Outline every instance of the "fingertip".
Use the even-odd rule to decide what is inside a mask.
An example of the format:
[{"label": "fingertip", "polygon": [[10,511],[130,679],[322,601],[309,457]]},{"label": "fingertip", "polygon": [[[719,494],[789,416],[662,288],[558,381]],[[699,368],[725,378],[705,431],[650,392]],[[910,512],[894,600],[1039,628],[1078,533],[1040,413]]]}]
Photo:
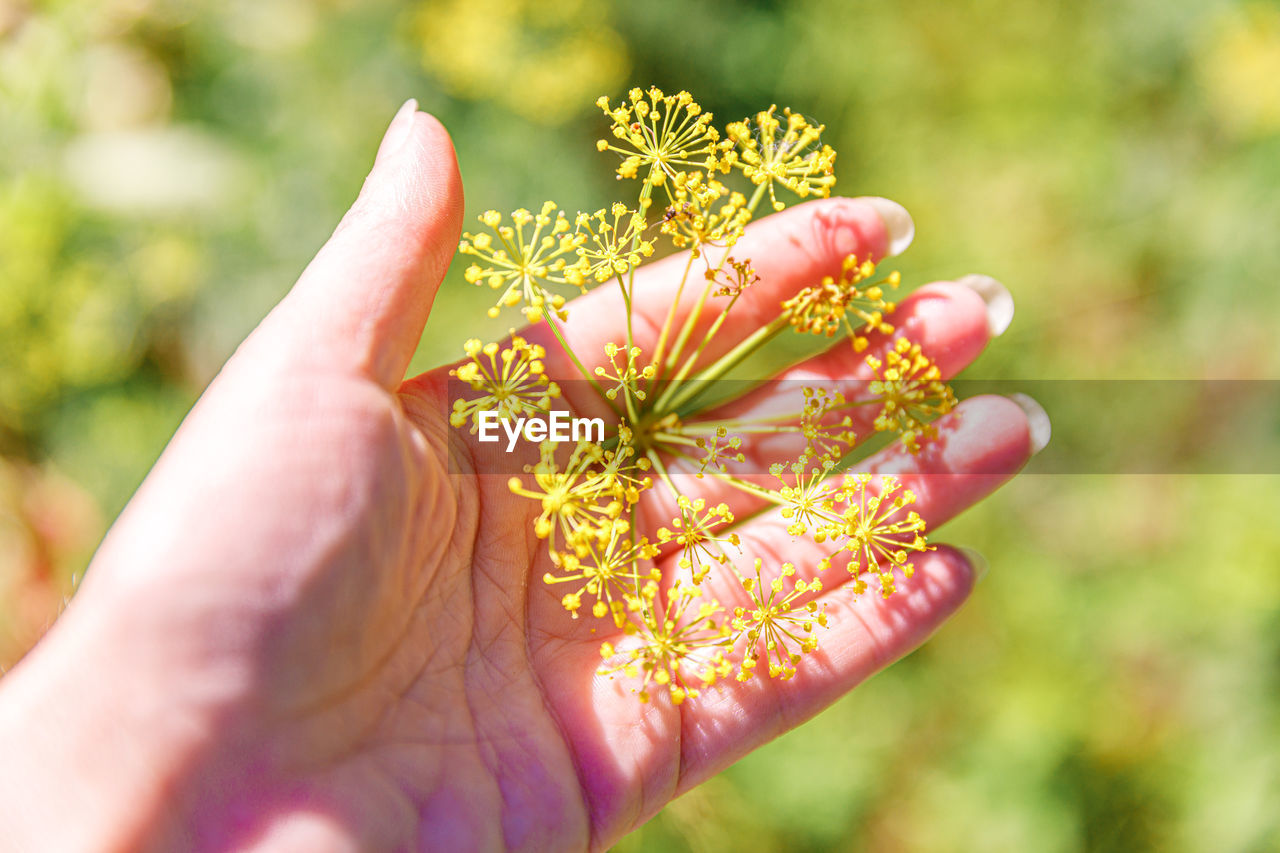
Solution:
[{"label": "fingertip", "polygon": [[898,591],[882,602],[890,612],[908,617],[907,621],[917,626],[918,636],[908,638],[909,646],[917,645],[930,635],[966,601],[976,584],[978,575],[976,568],[961,550],[953,546],[939,544],[933,550],[920,555],[913,560],[914,567],[911,577],[900,580]]},{"label": "fingertip", "polygon": [[1036,437],[1026,411],[1021,404],[1007,397],[996,395],[982,395],[965,400],[957,409],[958,418],[948,439],[948,451],[958,458],[968,460],[969,470],[965,473],[1000,474],[1011,474],[1020,468],[1036,451]]},{"label": "fingertip", "polygon": [[[431,213],[422,223],[437,227],[456,226],[452,229],[460,232],[464,205],[463,188],[455,151],[450,134],[441,122],[430,113],[413,110],[404,118],[403,137],[398,145],[385,153],[380,149],[371,182],[384,190],[381,196],[393,200],[402,212],[410,214]],[[397,130],[394,126],[388,131],[388,138]],[[417,104],[411,99],[404,107]],[[456,243],[456,235],[446,242]]]},{"label": "fingertip", "polygon": [[882,221],[887,238],[886,257],[901,255],[913,242],[915,231],[914,221],[907,209],[897,202],[883,197],[862,197],[861,200],[873,208]]},{"label": "fingertip", "polygon": [[[934,551],[926,553],[916,560],[913,575],[901,582],[900,591],[887,600],[890,611],[900,614],[907,623],[914,625],[914,631],[908,631],[903,639],[903,648],[891,660],[922,644],[961,608],[971,595],[979,577],[977,568],[962,551],[952,546],[938,545]],[[900,596],[902,600],[895,604],[894,599]]]},{"label": "fingertip", "polygon": [[434,116],[417,110],[412,98],[403,105],[388,127],[375,162],[356,201],[275,314],[291,336],[293,345],[309,359],[325,359],[340,367],[371,375],[388,388],[399,383],[416,347],[439,286],[454,255],[462,225],[464,198],[454,147],[447,131]]},{"label": "fingertip", "polygon": [[753,259],[757,270],[765,279],[777,281],[779,290],[788,294],[825,276],[838,274],[843,260],[850,255],[878,262],[901,253],[910,245],[915,233],[914,221],[903,206],[889,199],[878,197],[832,197],[810,200],[752,223],[737,246],[738,251]]},{"label": "fingertip", "polygon": [[920,646],[944,624],[966,601],[974,588],[976,577],[973,567],[957,549],[943,545],[915,557],[911,576],[898,579],[895,592],[887,597],[869,591],[859,596],[849,596],[838,586],[824,595],[832,625],[830,638],[842,647],[825,646],[828,662],[836,672],[843,674],[843,682],[837,685],[839,692],[843,692]]},{"label": "fingertip", "polygon": [[771,286],[771,290],[786,296],[827,276],[839,274],[842,260],[851,254],[859,258],[883,259],[888,251],[889,237],[884,221],[873,205],[864,199],[834,197],[808,201],[751,223],[735,250],[752,259],[757,271]]},{"label": "fingertip", "polygon": [[419,142],[423,149],[431,153],[429,161],[432,168],[434,181],[440,190],[441,201],[440,207],[452,235],[449,240],[450,256],[460,234],[465,205],[464,190],[455,148],[448,130],[434,115],[426,112],[419,112],[414,115],[413,139]]},{"label": "fingertip", "polygon": [[956,283],[969,288],[983,300],[985,306],[989,330],[991,337],[998,337],[1006,331],[1014,317],[1015,307],[1012,295],[1005,285],[993,277],[980,274],[970,274],[957,279]]},{"label": "fingertip", "polygon": [[898,325],[904,335],[914,343],[919,343],[924,351],[938,366],[945,377],[955,376],[975,359],[985,347],[991,337],[985,302],[972,290],[954,282],[933,282],[918,289],[900,304],[896,313],[905,317]]},{"label": "fingertip", "polygon": [[1050,440],[1052,431],[1050,418],[1046,410],[1032,397],[1024,393],[1013,393],[1008,396],[1023,412],[1027,420],[1029,445],[1031,455],[1037,454],[1045,448]]},{"label": "fingertip", "polygon": [[[392,123],[379,156],[358,200],[339,228],[339,234],[355,226],[356,236],[349,247],[370,262],[378,255],[401,256],[401,269],[418,268],[417,279],[433,282],[444,276],[461,233],[464,204],[462,181],[452,140],[444,125],[431,114],[414,109],[416,102],[410,99]],[[402,137],[396,145],[388,146],[396,134]]]},{"label": "fingertip", "polygon": [[935,553],[944,564],[939,570],[947,574],[948,582],[954,589],[959,601],[965,600],[979,581],[986,575],[989,565],[985,557],[977,551],[971,548],[939,544]]},{"label": "fingertip", "polygon": [[417,99],[410,98],[404,102],[395,114],[388,127],[379,146],[375,159],[375,164],[380,162],[401,148],[409,137],[413,121],[413,116],[417,109]]},{"label": "fingertip", "polygon": [[420,148],[419,157],[423,151],[429,153],[431,161],[454,173],[458,172],[455,148],[450,134],[441,121],[431,113],[419,110],[413,113],[409,141]]},{"label": "fingertip", "polygon": [[958,546],[957,549],[964,557],[968,563],[974,578],[974,584],[981,581],[986,575],[989,570],[989,563],[984,555],[974,549],[963,546]]}]

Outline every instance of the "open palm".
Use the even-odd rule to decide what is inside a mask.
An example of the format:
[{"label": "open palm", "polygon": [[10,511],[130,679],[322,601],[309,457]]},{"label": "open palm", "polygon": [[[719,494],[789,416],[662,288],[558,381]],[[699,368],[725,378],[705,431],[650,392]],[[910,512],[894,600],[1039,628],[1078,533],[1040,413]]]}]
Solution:
[{"label": "open palm", "polygon": [[[507,472],[484,473],[492,449],[449,427],[447,367],[401,382],[458,238],[463,197],[450,142],[433,118],[410,110],[397,117],[357,204],[287,298],[244,344],[198,404],[98,553],[83,589],[45,643],[0,686],[11,693],[36,684],[40,660],[59,661],[84,693],[128,691],[129,702],[113,704],[113,733],[139,758],[116,777],[164,800],[163,815],[137,823],[135,841],[162,849],[572,849],[605,847],[681,792],[824,707],[870,674],[920,644],[963,600],[974,582],[972,565],[947,547],[919,557],[916,576],[889,600],[827,585],[832,627],[790,681],[727,681],[676,707],[664,694],[642,705],[627,680],[597,675],[607,621],[570,618],[541,576],[552,567],[532,529],[537,503],[510,494]],[[923,458],[889,450],[872,459],[871,468],[900,474],[919,495],[917,508],[932,528],[986,494],[1022,466],[1034,448],[1027,418],[1016,403],[989,396],[964,403]],[[885,255],[895,237],[872,201],[834,199],[807,203],[751,226],[734,255],[751,258],[763,280],[739,309],[764,321],[779,299],[835,268],[846,253]],[[990,337],[986,304],[970,286],[938,282],[905,299],[894,318],[950,374],[966,366]],[[732,503],[747,552],[812,567],[821,557],[812,543],[792,539],[778,515],[688,477],[688,490]],[[602,353],[604,342],[621,340],[624,315],[617,293],[603,288],[571,303],[566,334],[578,353]],[[647,266],[637,284],[637,343],[644,347],[674,299],[678,258]],[[845,346],[797,366],[790,376],[836,382],[856,374],[861,360]],[[670,520],[670,508],[655,488],[639,509],[643,534]],[[553,379],[577,377],[541,326],[522,333],[546,343]],[[711,577],[724,601],[735,595],[729,578]],[[767,388],[736,406],[768,405]],[[746,450],[764,463],[773,450],[761,444]]]}]

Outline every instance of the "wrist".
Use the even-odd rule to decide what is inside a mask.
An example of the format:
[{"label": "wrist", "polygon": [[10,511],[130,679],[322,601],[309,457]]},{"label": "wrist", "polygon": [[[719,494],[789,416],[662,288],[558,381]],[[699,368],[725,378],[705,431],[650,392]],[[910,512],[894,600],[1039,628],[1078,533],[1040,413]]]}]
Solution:
[{"label": "wrist", "polygon": [[100,601],[97,606],[72,607],[49,634],[17,667],[0,681],[0,815],[0,849],[104,851],[144,849],[163,834],[167,800],[183,766],[189,764],[197,747],[193,731],[183,732],[164,712],[166,702],[138,678],[137,663],[128,653],[127,620],[104,620]]}]

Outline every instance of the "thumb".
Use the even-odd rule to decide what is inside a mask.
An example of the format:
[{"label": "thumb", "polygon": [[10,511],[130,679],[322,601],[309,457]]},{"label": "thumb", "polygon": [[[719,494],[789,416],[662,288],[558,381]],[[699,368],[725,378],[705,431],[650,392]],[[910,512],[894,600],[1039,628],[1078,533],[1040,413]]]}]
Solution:
[{"label": "thumb", "polygon": [[452,142],[442,125],[431,115],[418,111],[412,99],[402,106],[385,133],[374,166],[353,206],[293,288],[253,336],[247,347],[287,348],[289,362],[361,374],[391,389],[401,381],[422,333],[436,293],[455,250],[461,227],[463,193]]}]

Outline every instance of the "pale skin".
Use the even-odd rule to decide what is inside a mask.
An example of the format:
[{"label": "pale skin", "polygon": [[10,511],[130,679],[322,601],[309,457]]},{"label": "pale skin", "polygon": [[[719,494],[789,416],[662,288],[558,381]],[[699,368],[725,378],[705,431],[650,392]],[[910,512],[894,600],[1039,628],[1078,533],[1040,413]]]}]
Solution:
[{"label": "pale skin", "polygon": [[[82,588],[46,639],[0,683],[0,848],[8,850],[600,850],[745,753],[803,721],[930,636],[972,591],[975,569],[961,552],[944,546],[917,559],[915,576],[888,600],[827,583],[832,626],[792,681],[727,681],[676,707],[663,694],[641,705],[626,680],[597,676],[605,622],[570,619],[541,577],[551,567],[531,527],[538,505],[509,493],[505,476],[471,476],[473,440],[447,426],[447,367],[402,381],[462,227],[462,188],[449,138],[434,118],[408,108],[393,121],[357,203],[287,297],[246,340],[203,396],[97,552]],[[814,276],[832,272],[846,252],[884,254],[890,238],[873,206],[856,199],[811,201],[752,225],[734,254],[751,258],[762,278],[742,314],[761,318]],[[931,451],[953,474],[912,477],[913,458],[892,450],[873,464],[904,475],[931,529],[980,499],[1023,466],[1033,449],[1026,416],[1014,402],[991,396],[966,402]],[[896,320],[951,374],[972,360],[989,339],[982,299],[964,286],[937,282],[902,303]],[[601,289],[571,304],[566,335],[583,358],[623,335],[617,290]],[[744,552],[812,567],[821,556],[815,545],[790,537],[775,510],[743,523]],[[646,266],[637,282],[637,344],[649,344],[671,303],[679,258]],[[860,360],[845,344],[795,369],[794,376],[836,378],[853,374]],[[649,535],[663,522],[670,498],[642,503],[639,524]],[[728,501],[742,517],[760,508],[736,493],[702,484],[710,499]],[[567,361],[550,356],[547,369],[558,379],[574,378]],[[737,595],[726,572],[709,580],[726,599]],[[763,461],[770,450],[762,443],[748,451]],[[526,334],[548,343],[545,325]]]}]

